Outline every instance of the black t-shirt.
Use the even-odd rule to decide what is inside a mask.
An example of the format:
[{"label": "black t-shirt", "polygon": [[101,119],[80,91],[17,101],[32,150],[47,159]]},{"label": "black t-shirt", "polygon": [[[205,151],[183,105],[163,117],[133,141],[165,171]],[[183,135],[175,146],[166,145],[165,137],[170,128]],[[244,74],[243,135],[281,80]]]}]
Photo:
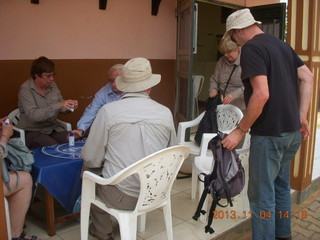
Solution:
[{"label": "black t-shirt", "polygon": [[288,132],[297,131],[301,126],[299,115],[299,88],[297,68],[305,64],[303,62],[289,45],[281,40],[270,35],[265,33],[257,35],[249,41],[242,47],[241,62],[243,83],[245,87],[244,94],[245,101],[247,106],[253,90],[249,78],[260,75],[267,75],[269,91],[269,99],[265,105],[261,114],[254,123],[251,128],[251,134],[255,135],[274,136],[281,133]]}]

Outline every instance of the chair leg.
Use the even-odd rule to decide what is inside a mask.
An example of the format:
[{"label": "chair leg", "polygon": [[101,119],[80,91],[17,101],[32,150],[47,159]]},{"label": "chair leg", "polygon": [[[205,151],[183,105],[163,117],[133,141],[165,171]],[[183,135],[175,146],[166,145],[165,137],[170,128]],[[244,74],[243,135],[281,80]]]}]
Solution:
[{"label": "chair leg", "polygon": [[192,184],[191,195],[191,199],[195,199],[196,198],[197,184],[198,180],[197,177],[197,173],[196,169],[194,165],[194,164],[193,162],[192,171]]},{"label": "chair leg", "polygon": [[243,211],[250,211],[250,209],[248,197],[247,191],[248,189],[248,166],[246,165],[245,167],[244,165],[246,177],[245,178],[245,185],[243,189],[241,194],[242,196],[242,205]]},{"label": "chair leg", "polygon": [[140,214],[142,215],[138,216],[138,232],[143,232],[145,231],[146,219],[146,213],[143,213],[145,214]]},{"label": "chair leg", "polygon": [[163,207],[163,211],[166,227],[167,235],[167,239],[169,240],[173,240],[173,230],[172,221],[171,206],[170,199],[168,203],[168,204]]},{"label": "chair leg", "polygon": [[131,214],[120,214],[119,215],[117,219],[119,224],[120,230],[121,239],[128,240],[136,240],[137,230],[137,215]]},{"label": "chair leg", "polygon": [[10,216],[8,203],[6,198],[4,198],[5,208],[6,219],[7,225],[8,239],[9,239],[13,238],[11,236],[11,229]]},{"label": "chair leg", "polygon": [[85,195],[82,195],[81,203],[80,220],[80,226],[81,236],[81,240],[88,240],[89,218],[90,216],[90,209],[91,205],[89,201],[87,200],[86,199]]}]

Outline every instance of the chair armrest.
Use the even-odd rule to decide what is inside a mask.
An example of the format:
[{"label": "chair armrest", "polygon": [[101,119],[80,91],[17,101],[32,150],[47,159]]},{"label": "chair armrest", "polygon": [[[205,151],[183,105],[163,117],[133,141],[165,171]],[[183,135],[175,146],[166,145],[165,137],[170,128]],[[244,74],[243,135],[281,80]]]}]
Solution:
[{"label": "chair armrest", "polygon": [[20,139],[24,144],[25,145],[26,144],[25,139],[25,131],[22,129],[18,128],[14,126],[13,125],[13,130],[17,132],[19,132],[20,138]]},{"label": "chair armrest", "polygon": [[249,152],[250,147],[244,147],[246,148],[236,149],[235,149],[237,154],[242,154],[248,152]]},{"label": "chair armrest", "polygon": [[105,182],[106,178],[104,178],[90,171],[87,171],[87,170],[83,172],[83,180],[87,179],[87,180],[95,182],[102,185],[106,185],[106,180]]},{"label": "chair armrest", "polygon": [[72,127],[70,123],[65,122],[61,120],[57,119],[57,121],[59,124],[60,125],[64,127],[67,131],[72,131]]},{"label": "chair armrest", "polygon": [[[202,136],[200,148],[200,157],[205,157],[207,156],[208,148],[208,144],[211,139],[216,136],[218,135],[215,133],[204,133]],[[209,151],[211,151],[210,149]]]},{"label": "chair armrest", "polygon": [[105,178],[98,175],[90,171],[87,171],[87,170],[83,172],[83,180],[85,181],[89,181],[94,182],[101,185],[113,185],[117,184],[122,181],[125,177],[122,176],[123,172],[127,171],[126,167],[125,169],[124,169],[113,176],[109,178]]},{"label": "chair armrest", "polygon": [[180,122],[178,126],[177,137],[178,142],[179,144],[183,144],[185,141],[185,139],[186,129],[197,125],[199,124],[205,113],[206,112],[203,112],[196,118],[190,121]]},{"label": "chair armrest", "polygon": [[238,149],[236,149],[236,153],[238,154],[242,154],[248,152],[249,152],[250,148],[250,137],[251,137],[249,133],[246,133],[244,139],[242,148]]}]

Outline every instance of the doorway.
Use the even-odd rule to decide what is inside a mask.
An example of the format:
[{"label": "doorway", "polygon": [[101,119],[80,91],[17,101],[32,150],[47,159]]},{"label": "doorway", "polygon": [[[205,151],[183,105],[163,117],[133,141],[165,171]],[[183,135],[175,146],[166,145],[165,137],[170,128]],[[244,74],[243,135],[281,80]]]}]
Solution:
[{"label": "doorway", "polygon": [[[208,91],[210,77],[214,72],[217,61],[222,56],[218,50],[218,44],[224,33],[226,28],[226,19],[232,12],[244,6],[235,5],[213,0],[178,0],[178,16],[177,69],[177,87],[175,107],[175,122],[185,121],[193,119],[203,110],[203,104],[209,95]],[[285,3],[274,4],[252,7],[250,9],[255,19],[262,22],[261,28],[265,32],[283,39],[284,38],[286,7]],[[194,81],[196,75],[204,76],[204,80],[201,91],[195,91],[196,85]],[[198,104],[200,110],[197,113],[195,104]]]},{"label": "doorway", "polygon": [[193,55],[193,64],[192,75],[200,75],[204,76],[203,86],[200,92],[198,97],[199,113],[203,110],[204,102],[209,96],[209,83],[210,77],[214,72],[217,62],[221,56],[222,56],[218,50],[218,44],[224,33],[226,28],[226,19],[234,10],[230,8],[225,7],[214,4],[202,2],[198,2],[197,5],[198,12],[197,37],[197,45],[196,50]]}]

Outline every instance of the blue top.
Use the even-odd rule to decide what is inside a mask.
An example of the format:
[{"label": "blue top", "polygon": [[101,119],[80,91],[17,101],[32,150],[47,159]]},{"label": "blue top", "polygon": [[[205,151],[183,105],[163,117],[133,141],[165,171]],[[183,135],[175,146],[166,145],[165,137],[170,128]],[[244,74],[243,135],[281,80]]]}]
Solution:
[{"label": "blue top", "polygon": [[120,95],[114,92],[113,91],[109,83],[108,83],[96,93],[94,98],[91,103],[87,106],[81,118],[78,122],[77,125],[77,129],[81,129],[84,132],[89,128],[96,116],[99,110],[102,106],[106,104],[117,100],[121,98],[121,97],[124,93],[120,94]]}]

